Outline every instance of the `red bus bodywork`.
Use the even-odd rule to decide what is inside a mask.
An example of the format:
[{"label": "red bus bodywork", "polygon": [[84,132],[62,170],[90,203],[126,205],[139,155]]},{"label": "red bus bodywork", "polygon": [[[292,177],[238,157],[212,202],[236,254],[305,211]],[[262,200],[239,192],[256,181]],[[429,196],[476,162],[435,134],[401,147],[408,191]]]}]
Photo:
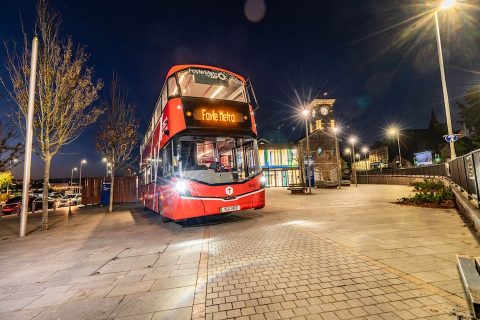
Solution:
[{"label": "red bus bodywork", "polygon": [[[264,179],[260,171],[253,176],[238,182],[210,184],[174,175],[167,177],[162,177],[149,182],[147,178],[141,179],[140,188],[140,198],[144,203],[145,207],[158,213],[164,217],[175,221],[242,210],[263,208],[265,204],[265,198]],[[221,131],[223,135],[247,136],[256,140],[257,132],[251,102],[240,103],[208,98],[194,98],[182,97],[179,93],[177,97],[169,97],[156,121],[154,121],[155,113],[148,133],[140,151],[141,158],[140,171],[144,176],[148,177],[147,166],[152,170],[159,170],[155,167],[160,161],[160,154],[163,148],[178,135],[193,131],[197,134],[211,135],[215,130]],[[236,129],[232,127],[213,128],[205,127],[192,129],[186,119],[191,112],[186,110],[191,104],[204,106],[208,108],[213,105],[227,105],[232,108],[240,107],[246,110],[244,117],[247,128]],[[245,84],[244,78],[227,70],[215,67],[200,65],[178,65],[171,68],[167,74],[166,82],[180,71],[195,68],[223,72],[235,77]],[[185,192],[179,192],[178,183],[185,187]]]}]

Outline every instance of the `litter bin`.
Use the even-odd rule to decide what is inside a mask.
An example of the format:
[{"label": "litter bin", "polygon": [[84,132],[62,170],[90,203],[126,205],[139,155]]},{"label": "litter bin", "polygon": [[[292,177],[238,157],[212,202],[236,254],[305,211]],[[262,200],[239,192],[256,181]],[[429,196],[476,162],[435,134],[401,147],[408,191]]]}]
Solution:
[{"label": "litter bin", "polygon": [[111,183],[109,182],[103,182],[101,188],[101,203],[100,201],[101,206],[109,206],[111,187]]}]

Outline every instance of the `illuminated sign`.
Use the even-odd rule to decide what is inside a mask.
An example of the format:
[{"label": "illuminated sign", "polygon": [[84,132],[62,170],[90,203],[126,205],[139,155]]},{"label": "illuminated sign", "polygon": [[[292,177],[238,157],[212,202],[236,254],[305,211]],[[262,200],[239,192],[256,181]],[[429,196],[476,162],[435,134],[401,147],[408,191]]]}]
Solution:
[{"label": "illuminated sign", "polygon": [[251,132],[252,128],[252,120],[250,114],[250,108],[247,103],[232,101],[218,101],[195,97],[182,97],[182,104],[184,112],[185,122],[187,129],[209,128],[227,130],[242,130]]},{"label": "illuminated sign", "polygon": [[244,122],[245,120],[244,115],[240,113],[234,112],[228,110],[211,108],[199,108],[194,111],[194,119],[198,121],[206,121],[226,123],[231,123]]},{"label": "illuminated sign", "polygon": [[233,76],[227,73],[215,70],[198,69],[190,68],[189,73],[193,75],[194,82],[203,84],[224,86],[228,87],[228,82],[231,78],[237,81],[240,81]]},{"label": "illuminated sign", "polygon": [[425,152],[416,153],[414,154],[415,162],[417,166],[431,165],[433,164],[432,153],[431,151],[423,151]]}]

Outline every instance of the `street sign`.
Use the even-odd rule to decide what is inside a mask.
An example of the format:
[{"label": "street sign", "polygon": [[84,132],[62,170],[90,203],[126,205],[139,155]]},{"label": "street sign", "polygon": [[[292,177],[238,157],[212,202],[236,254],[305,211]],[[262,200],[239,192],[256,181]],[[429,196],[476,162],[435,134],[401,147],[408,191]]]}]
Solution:
[{"label": "street sign", "polygon": [[452,134],[450,135],[445,135],[443,136],[446,142],[450,143],[451,142],[456,142],[458,139],[458,134]]}]

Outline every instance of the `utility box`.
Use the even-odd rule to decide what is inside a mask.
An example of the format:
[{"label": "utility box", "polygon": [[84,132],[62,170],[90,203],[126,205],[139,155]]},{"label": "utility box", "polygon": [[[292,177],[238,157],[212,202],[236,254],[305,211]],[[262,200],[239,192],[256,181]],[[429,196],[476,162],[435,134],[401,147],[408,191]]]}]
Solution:
[{"label": "utility box", "polygon": [[109,182],[103,182],[101,188],[101,197],[100,202],[101,206],[108,206],[110,201],[111,183]]}]

